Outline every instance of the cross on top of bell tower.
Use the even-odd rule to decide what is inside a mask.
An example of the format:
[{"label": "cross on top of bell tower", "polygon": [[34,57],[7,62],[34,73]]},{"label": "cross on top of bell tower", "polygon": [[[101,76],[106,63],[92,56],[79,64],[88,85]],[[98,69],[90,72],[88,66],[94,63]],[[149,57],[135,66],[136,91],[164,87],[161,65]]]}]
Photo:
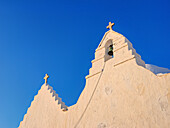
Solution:
[{"label": "cross on top of bell tower", "polygon": [[114,30],[112,28],[114,25],[114,23],[109,22],[109,25],[105,28],[112,30]]}]

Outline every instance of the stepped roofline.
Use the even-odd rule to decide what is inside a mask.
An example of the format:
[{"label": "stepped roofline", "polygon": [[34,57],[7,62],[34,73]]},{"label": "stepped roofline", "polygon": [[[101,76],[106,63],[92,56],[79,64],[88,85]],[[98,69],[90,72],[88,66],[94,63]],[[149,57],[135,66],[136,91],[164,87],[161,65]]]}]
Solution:
[{"label": "stepped roofline", "polygon": [[40,90],[39,90],[37,95],[35,95],[33,101],[32,101],[30,106],[27,110],[26,114],[24,116],[22,121],[21,121],[19,126],[22,126],[23,121],[27,119],[29,114],[30,114],[30,109],[34,109],[32,107],[34,103],[35,105],[35,102],[40,102],[38,101],[42,99],[37,100],[37,98],[40,94],[41,93],[47,93],[51,95],[51,99],[53,99],[56,103],[57,112],[58,111],[62,111],[60,112],[65,111],[66,111],[68,107],[69,106],[66,106],[64,102],[63,103],[62,98],[58,97],[58,95],[53,89],[53,87],[46,83],[45,83],[41,86]]}]

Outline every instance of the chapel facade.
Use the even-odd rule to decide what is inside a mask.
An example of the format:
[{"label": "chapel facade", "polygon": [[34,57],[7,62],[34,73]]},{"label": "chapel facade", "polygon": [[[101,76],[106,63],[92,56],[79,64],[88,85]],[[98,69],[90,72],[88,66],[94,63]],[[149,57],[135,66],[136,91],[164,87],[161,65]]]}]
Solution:
[{"label": "chapel facade", "polygon": [[47,81],[48,75],[44,76],[45,82],[34,98],[23,119],[20,123],[19,128],[168,128],[170,125],[170,71],[167,70],[167,73],[157,74],[154,73],[147,68],[145,63],[133,47],[131,42],[125,37],[123,35],[113,31],[112,27],[114,23],[109,22],[108,29],[109,29],[104,35],[96,50],[95,51],[94,60],[92,60],[92,66],[89,70],[89,75],[86,76],[86,84],[76,104],[68,107],[48,83]]}]

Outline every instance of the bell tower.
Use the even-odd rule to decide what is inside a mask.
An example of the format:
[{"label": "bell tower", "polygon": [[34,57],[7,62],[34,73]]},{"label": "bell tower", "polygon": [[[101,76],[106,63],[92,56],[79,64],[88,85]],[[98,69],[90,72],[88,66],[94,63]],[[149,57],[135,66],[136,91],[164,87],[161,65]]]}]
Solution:
[{"label": "bell tower", "polygon": [[108,60],[109,61],[113,61],[111,62],[113,66],[118,66],[118,65],[130,60],[134,59],[137,64],[141,66],[145,67],[145,62],[142,60],[140,55],[136,53],[136,51],[133,47],[129,40],[127,38],[120,34],[114,31],[113,32],[112,26],[113,28],[114,23],[109,22],[109,25],[105,28],[109,29],[104,35],[99,45],[95,51],[95,59],[90,62],[92,62],[92,66],[89,71],[89,75],[85,77],[87,78],[86,79],[95,75],[101,72],[102,72],[102,70],[105,62],[106,64]]}]

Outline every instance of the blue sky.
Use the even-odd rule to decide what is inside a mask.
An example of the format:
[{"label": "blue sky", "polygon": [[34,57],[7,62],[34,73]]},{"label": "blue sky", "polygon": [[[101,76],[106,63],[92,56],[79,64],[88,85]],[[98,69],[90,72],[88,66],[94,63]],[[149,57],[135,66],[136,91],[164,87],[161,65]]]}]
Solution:
[{"label": "blue sky", "polygon": [[169,9],[170,3],[168,0],[111,0],[104,1],[94,0],[73,0],[57,1],[43,0],[39,1],[33,0],[28,1],[22,0],[18,0],[14,1],[10,0],[0,0],[0,82],[0,96],[1,100],[0,107],[0,128],[14,128],[18,126],[31,102],[44,82],[43,78],[46,72],[50,76],[49,83],[68,106],[75,104],[79,96],[85,85],[85,76],[88,75],[89,68],[91,67],[91,62],[94,58],[94,52],[107,29],[108,22],[111,21],[115,23],[113,29],[127,37],[132,43],[137,52],[141,55],[143,60],[147,63],[163,67],[170,68],[170,7]]}]

